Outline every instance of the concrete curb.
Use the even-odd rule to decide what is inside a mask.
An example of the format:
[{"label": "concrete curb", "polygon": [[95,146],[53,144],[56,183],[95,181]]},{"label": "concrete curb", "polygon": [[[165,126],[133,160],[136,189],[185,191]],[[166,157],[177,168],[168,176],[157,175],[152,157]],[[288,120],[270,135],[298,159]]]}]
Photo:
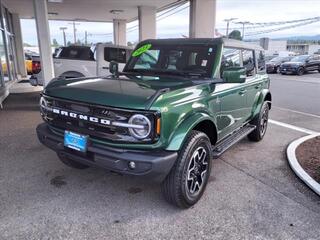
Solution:
[{"label": "concrete curb", "polygon": [[319,195],[320,195],[320,184],[310,177],[310,175],[306,172],[304,170],[299,163],[296,157],[296,149],[299,145],[308,140],[315,137],[320,136],[319,132],[316,134],[308,135],[298,139],[291,142],[287,148],[287,156],[289,163],[289,164],[297,176],[304,182],[315,192]]}]

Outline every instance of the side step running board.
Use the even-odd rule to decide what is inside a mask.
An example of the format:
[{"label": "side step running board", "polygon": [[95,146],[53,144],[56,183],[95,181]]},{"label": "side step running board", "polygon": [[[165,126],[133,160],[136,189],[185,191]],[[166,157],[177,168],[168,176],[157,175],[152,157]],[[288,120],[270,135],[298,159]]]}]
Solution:
[{"label": "side step running board", "polygon": [[229,136],[216,145],[213,150],[213,158],[217,158],[221,156],[224,152],[236,143],[243,139],[245,137],[253,131],[255,130],[256,126],[254,126],[249,124],[245,126],[234,132]]}]

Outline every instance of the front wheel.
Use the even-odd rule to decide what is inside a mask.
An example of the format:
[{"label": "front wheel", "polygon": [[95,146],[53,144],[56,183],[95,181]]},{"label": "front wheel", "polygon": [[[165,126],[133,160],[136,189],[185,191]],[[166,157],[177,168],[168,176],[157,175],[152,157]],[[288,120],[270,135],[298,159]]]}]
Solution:
[{"label": "front wheel", "polygon": [[304,73],[304,69],[303,68],[299,68],[297,71],[297,75],[302,76]]},{"label": "front wheel", "polygon": [[251,122],[252,125],[256,126],[255,130],[251,132],[248,136],[249,140],[258,142],[262,140],[265,134],[267,129],[269,112],[269,107],[267,102],[264,102],[264,103],[261,108],[260,112]]},{"label": "front wheel", "polygon": [[166,200],[170,203],[182,208],[188,208],[195,204],[201,197],[206,187],[211,170],[212,148],[210,141],[206,134],[196,131],[192,131],[179,153],[178,159],[168,175],[161,185],[162,192]]}]

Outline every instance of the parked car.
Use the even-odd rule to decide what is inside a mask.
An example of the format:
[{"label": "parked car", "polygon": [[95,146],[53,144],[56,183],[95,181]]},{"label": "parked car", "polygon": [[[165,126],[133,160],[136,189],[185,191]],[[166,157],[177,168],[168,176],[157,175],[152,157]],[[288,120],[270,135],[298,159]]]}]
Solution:
[{"label": "parked car", "polygon": [[[110,61],[115,61],[119,63],[119,69],[122,70],[129,57],[132,50],[130,47],[124,46],[117,46],[110,44],[99,43],[91,47],[83,46],[76,46],[62,47],[58,49],[54,56],[53,60],[55,77],[73,78],[82,77],[88,77],[101,76],[105,75],[109,73],[109,65]],[[43,85],[43,76],[41,72],[39,72],[31,78],[30,83],[34,86],[39,85]]]},{"label": "parked car", "polygon": [[[26,52],[25,55],[25,65],[27,72],[27,74],[32,74],[32,58],[33,56],[37,56],[37,54],[35,53],[30,52]],[[7,65],[6,61],[3,61],[2,64],[2,74],[4,75],[8,75],[7,66]]]},{"label": "parked car", "polygon": [[280,65],[285,62],[289,62],[293,57],[283,57],[277,56],[279,57],[276,57],[272,59],[266,63],[267,71],[267,73],[280,73]]},{"label": "parked car", "polygon": [[314,71],[316,70],[320,72],[320,56],[314,55],[315,56],[305,55],[301,55],[293,58],[292,58],[290,62],[286,62],[281,64],[280,69],[281,74],[296,74],[300,76],[309,71]]},{"label": "parked car", "polygon": [[34,57],[38,57],[39,55],[36,53],[30,52],[26,52],[25,55],[25,63],[28,76],[29,75],[30,75],[33,73],[32,68],[33,70],[32,65],[32,60]]},{"label": "parked car", "polygon": [[58,156],[63,163],[74,168],[83,169],[89,166],[97,166],[123,174],[148,177],[161,183],[162,192],[169,202],[181,208],[187,208],[195,204],[201,197],[207,185],[212,166],[212,159],[220,156],[229,148],[246,136],[253,141],[261,141],[266,133],[271,102],[270,83],[263,60],[264,52],[261,47],[234,40],[218,38],[214,39],[202,39],[168,39],[143,41],[136,47],[122,73],[117,71],[117,63],[110,63],[111,75],[105,77],[83,78],[69,80],[61,79],[51,82],[44,88],[40,102],[40,109],[44,122],[37,126],[37,134],[41,143],[57,152]]}]

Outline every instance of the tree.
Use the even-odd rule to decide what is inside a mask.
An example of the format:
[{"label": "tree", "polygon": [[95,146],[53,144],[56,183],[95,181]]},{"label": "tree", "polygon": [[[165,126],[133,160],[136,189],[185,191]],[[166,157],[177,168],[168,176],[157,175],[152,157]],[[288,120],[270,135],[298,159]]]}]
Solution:
[{"label": "tree", "polygon": [[52,45],[56,47],[60,45],[59,44],[55,38],[52,40]]},{"label": "tree", "polygon": [[67,43],[67,46],[71,46],[72,44],[69,40]]},{"label": "tree", "polygon": [[231,39],[242,40],[241,32],[238,30],[234,30],[229,34],[229,38]]}]

